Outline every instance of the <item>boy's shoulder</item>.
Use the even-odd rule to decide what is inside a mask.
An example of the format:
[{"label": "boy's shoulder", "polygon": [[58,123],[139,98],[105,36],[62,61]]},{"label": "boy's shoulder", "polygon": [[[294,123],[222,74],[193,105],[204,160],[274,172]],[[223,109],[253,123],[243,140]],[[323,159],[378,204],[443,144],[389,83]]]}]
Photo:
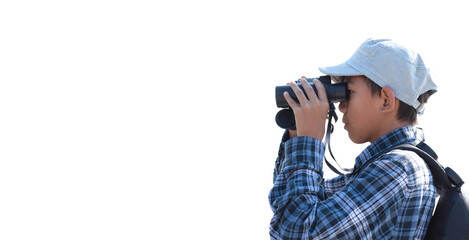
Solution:
[{"label": "boy's shoulder", "polygon": [[430,170],[423,159],[419,155],[412,151],[398,149],[394,149],[383,155],[381,159],[377,159],[376,163],[382,162],[385,164],[393,163],[393,166],[399,166],[405,174],[408,179],[408,183],[419,184],[432,184]]},{"label": "boy's shoulder", "polygon": [[394,149],[386,152],[379,156],[375,160],[371,160],[365,164],[355,177],[382,178],[387,175],[400,180],[409,187],[413,187],[419,185],[432,185],[432,179],[430,171],[424,160],[414,152],[406,150]]}]

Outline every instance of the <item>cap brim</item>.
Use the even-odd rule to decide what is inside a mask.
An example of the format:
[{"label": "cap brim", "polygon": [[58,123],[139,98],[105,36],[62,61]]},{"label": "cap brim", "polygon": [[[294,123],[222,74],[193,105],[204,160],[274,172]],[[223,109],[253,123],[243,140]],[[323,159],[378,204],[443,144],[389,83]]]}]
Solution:
[{"label": "cap brim", "polygon": [[339,81],[339,78],[335,78],[335,77],[346,76],[351,76],[364,75],[346,63],[342,63],[342,64],[334,66],[323,67],[319,67],[319,70],[323,73],[332,76],[334,81]]}]

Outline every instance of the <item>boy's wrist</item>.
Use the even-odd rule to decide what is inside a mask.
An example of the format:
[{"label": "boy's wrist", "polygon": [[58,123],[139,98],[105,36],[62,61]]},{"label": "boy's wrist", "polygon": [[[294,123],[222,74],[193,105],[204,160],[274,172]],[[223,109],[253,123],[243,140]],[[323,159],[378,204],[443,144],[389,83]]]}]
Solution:
[{"label": "boy's wrist", "polygon": [[297,137],[297,130],[288,130],[289,135],[289,139],[296,137]]}]

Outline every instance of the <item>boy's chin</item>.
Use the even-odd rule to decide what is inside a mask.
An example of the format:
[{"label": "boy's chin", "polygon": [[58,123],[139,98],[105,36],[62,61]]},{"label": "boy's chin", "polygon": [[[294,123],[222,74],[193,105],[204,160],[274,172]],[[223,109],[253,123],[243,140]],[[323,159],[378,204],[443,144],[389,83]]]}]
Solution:
[{"label": "boy's chin", "polygon": [[362,144],[368,142],[368,141],[355,135],[349,131],[347,131],[348,133],[349,138],[353,143],[358,144]]}]

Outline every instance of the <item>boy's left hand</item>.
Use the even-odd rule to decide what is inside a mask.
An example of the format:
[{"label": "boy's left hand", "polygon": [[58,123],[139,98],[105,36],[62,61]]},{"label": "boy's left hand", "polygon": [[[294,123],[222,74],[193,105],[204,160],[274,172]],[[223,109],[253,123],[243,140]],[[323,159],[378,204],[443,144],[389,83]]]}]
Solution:
[{"label": "boy's left hand", "polygon": [[285,98],[292,109],[295,116],[297,132],[297,136],[305,136],[317,139],[321,141],[323,139],[325,132],[325,123],[327,119],[327,115],[329,110],[329,103],[325,89],[322,83],[318,80],[314,79],[314,84],[318,92],[317,96],[311,85],[303,78],[299,80],[305,90],[306,94],[302,91],[296,83],[292,83],[290,84],[295,94],[299,101],[299,104],[295,102],[287,92],[284,93]]}]

